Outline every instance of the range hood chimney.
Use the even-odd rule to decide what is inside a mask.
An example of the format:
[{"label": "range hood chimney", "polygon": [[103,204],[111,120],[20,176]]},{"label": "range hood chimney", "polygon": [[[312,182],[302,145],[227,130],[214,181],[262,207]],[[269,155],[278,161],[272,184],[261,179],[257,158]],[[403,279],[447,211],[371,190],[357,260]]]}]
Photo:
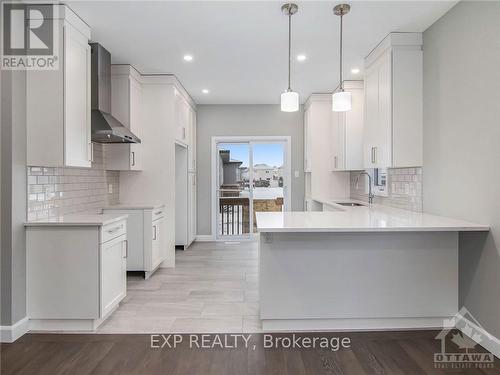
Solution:
[{"label": "range hood chimney", "polygon": [[104,143],[141,143],[141,140],[119,121],[110,114],[111,110],[111,55],[103,46],[98,43],[90,43],[91,49],[91,138],[93,142]]}]

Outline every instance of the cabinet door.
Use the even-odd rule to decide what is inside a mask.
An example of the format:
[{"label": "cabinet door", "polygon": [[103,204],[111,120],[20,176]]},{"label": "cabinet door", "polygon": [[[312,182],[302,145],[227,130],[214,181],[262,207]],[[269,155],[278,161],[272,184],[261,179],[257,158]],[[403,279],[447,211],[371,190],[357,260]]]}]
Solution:
[{"label": "cabinet door", "polygon": [[304,171],[306,172],[310,172],[311,170],[310,153],[310,120],[311,112],[309,108],[305,113],[304,118]]},{"label": "cabinet door", "polygon": [[90,112],[90,47],[85,37],[68,25],[64,25],[64,32],[64,130],[65,146],[64,144],[65,166],[87,167],[91,167],[91,135]]},{"label": "cabinet door", "polygon": [[188,134],[189,110],[189,105],[181,94],[176,89],[175,94],[175,108],[176,130],[176,140],[185,144],[188,142],[187,138]]},{"label": "cabinet door", "polygon": [[195,111],[191,108],[189,108],[189,128],[188,135],[189,133],[188,150],[188,168],[191,172],[196,170],[196,115]]},{"label": "cabinet door", "polygon": [[380,64],[378,70],[378,100],[379,104],[377,130],[377,140],[375,144],[374,154],[375,166],[376,168],[385,167],[390,167],[392,164],[392,56],[391,52],[388,52],[380,58]]},{"label": "cabinet door", "polygon": [[159,219],[152,222],[152,243],[151,270],[147,271],[152,271],[160,264],[163,259],[162,249],[161,244],[161,239],[163,228],[164,219]]},{"label": "cabinet door", "polygon": [[363,132],[364,124],[363,120],[364,116],[364,92],[362,88],[351,89],[352,101],[352,110],[343,114],[344,118],[343,124],[344,150],[343,154],[344,158],[343,162],[344,170],[363,170]]},{"label": "cabinet door", "polygon": [[363,148],[364,168],[373,168],[375,161],[373,156],[373,150],[377,143],[377,128],[379,120],[379,74],[377,65],[373,65],[366,69],[365,74],[365,120],[363,136]]},{"label": "cabinet door", "polygon": [[101,285],[100,290],[101,312],[101,318],[105,316],[111,312],[126,295],[126,269],[127,245],[126,236],[120,236],[101,245],[101,255],[100,257],[101,263],[100,267],[101,271]]},{"label": "cabinet door", "polygon": [[189,194],[188,201],[188,244],[192,243],[195,239],[196,235],[196,173],[189,173],[188,180],[188,190]]},{"label": "cabinet door", "polygon": [[338,170],[340,171],[345,169],[345,114],[340,112],[332,112],[332,166],[331,170]]}]

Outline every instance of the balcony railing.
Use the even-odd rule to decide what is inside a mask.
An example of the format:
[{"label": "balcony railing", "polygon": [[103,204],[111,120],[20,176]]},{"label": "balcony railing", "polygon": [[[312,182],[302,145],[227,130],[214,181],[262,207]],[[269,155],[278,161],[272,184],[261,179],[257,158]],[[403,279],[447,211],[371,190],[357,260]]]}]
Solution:
[{"label": "balcony railing", "polygon": [[[228,236],[238,236],[245,235],[250,233],[250,201],[249,197],[242,197],[240,191],[232,186],[223,186],[221,190],[221,196],[219,199],[219,212],[220,218],[218,231],[219,235]],[[272,199],[253,199],[254,220],[253,231],[257,232],[255,216],[255,212],[281,212],[283,209],[283,198],[280,197]]]}]

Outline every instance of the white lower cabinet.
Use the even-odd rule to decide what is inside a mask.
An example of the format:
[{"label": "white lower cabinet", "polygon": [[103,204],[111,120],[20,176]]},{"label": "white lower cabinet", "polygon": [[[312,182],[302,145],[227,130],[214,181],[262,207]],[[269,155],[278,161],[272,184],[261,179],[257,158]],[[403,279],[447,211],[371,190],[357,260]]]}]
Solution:
[{"label": "white lower cabinet", "polygon": [[105,316],[111,312],[114,308],[126,295],[126,267],[127,245],[126,236],[122,235],[101,245],[100,257],[101,269],[101,300],[100,302],[101,316]]},{"label": "white lower cabinet", "polygon": [[125,218],[105,225],[57,222],[41,224],[28,223],[26,229],[27,311],[31,330],[59,330],[63,331],[86,330],[95,330],[117,307],[126,294],[127,223]]},{"label": "white lower cabinet", "polygon": [[155,207],[151,206],[136,206],[119,205],[115,206],[111,206],[103,210],[103,214],[121,214],[128,215],[128,255],[126,267],[127,271],[140,271],[145,272],[145,277],[149,278],[160,265],[167,257],[165,249],[165,241],[164,237],[165,227],[165,207],[161,205]]}]

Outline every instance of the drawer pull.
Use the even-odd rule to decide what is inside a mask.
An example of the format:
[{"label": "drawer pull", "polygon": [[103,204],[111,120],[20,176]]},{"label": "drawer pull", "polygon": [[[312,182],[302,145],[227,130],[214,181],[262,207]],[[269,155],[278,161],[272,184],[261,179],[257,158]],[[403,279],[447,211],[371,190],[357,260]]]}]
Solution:
[{"label": "drawer pull", "polygon": [[107,233],[111,234],[123,228],[123,225],[119,225],[121,226],[118,226],[109,230],[107,230]]},{"label": "drawer pull", "polygon": [[125,258],[128,258],[128,240],[124,240],[125,244]]}]

